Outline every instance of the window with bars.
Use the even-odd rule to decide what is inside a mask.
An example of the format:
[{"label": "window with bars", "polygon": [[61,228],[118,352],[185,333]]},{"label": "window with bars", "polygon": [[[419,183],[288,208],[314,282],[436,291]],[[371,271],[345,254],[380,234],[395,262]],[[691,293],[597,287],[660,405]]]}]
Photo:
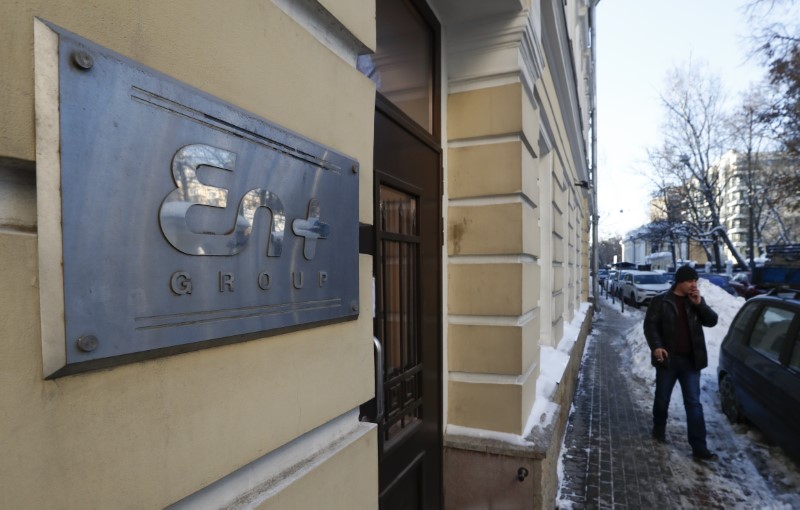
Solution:
[{"label": "window with bars", "polygon": [[380,228],[379,235],[383,260],[382,269],[380,333],[384,352],[384,386],[386,409],[384,435],[384,446],[388,447],[406,431],[420,420],[422,366],[420,362],[418,292],[417,285],[419,262],[418,210],[416,197],[387,186],[381,185],[379,194]]}]

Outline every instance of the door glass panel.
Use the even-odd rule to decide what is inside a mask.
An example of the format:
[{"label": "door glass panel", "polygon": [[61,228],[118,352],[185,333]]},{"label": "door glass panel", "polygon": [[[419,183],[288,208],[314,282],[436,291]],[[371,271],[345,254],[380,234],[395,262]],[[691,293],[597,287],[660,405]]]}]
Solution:
[{"label": "door glass panel", "polygon": [[421,393],[421,365],[418,344],[420,340],[419,327],[418,287],[419,245],[417,223],[417,198],[386,186],[380,186],[380,195],[382,270],[382,318],[381,339],[384,351],[384,385],[386,408],[386,426],[384,430],[384,447],[388,446],[406,430],[420,419]]},{"label": "door glass panel", "polygon": [[404,2],[395,0],[376,0],[377,49],[374,54],[360,55],[358,61],[358,69],[376,84],[377,90],[427,131],[432,134],[433,62],[433,47],[434,35],[431,29],[423,19]]},{"label": "door glass panel", "polygon": [[414,236],[418,235],[417,222],[417,202],[416,198],[386,186],[381,186],[380,191],[380,195],[381,231]]}]

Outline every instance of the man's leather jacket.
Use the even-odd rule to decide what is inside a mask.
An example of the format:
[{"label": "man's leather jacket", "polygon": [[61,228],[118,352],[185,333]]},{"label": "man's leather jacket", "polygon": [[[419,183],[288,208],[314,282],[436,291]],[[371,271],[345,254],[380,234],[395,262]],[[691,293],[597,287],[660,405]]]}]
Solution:
[{"label": "man's leather jacket", "polygon": [[[654,297],[648,306],[644,322],[644,333],[651,351],[651,363],[655,366],[659,366],[652,352],[659,348],[664,348],[671,357],[675,349],[675,329],[678,322],[678,305],[673,292],[674,287]],[[686,301],[686,314],[688,319],[695,369],[700,370],[708,366],[708,357],[703,330],[703,326],[712,327],[717,324],[718,316],[706,303],[703,297],[699,305],[694,305],[687,297]]]}]

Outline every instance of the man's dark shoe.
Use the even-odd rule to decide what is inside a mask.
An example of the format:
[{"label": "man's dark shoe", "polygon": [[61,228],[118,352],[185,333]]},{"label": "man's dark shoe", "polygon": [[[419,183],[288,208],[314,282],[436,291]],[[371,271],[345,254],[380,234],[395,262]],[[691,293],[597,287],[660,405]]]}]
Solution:
[{"label": "man's dark shoe", "polygon": [[652,432],[652,436],[657,442],[664,443],[665,445],[666,441],[665,431],[664,429],[654,428]]},{"label": "man's dark shoe", "polygon": [[708,450],[701,451],[697,451],[693,452],[693,458],[696,460],[710,461],[714,461],[718,459],[718,455]]}]

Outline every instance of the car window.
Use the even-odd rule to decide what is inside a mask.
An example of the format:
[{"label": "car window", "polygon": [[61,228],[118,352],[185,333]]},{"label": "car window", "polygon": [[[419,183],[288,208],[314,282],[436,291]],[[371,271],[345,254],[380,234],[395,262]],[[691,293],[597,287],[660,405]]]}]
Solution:
[{"label": "car window", "polygon": [[795,338],[795,342],[790,360],[789,366],[800,373],[800,331],[799,331]]},{"label": "car window", "polygon": [[750,324],[755,312],[759,310],[759,306],[745,306],[740,313],[736,316],[735,320],[730,329],[730,337],[732,341],[738,342],[743,339],[747,331],[748,325]]},{"label": "car window", "polygon": [[666,283],[665,277],[661,275],[639,275],[634,278],[635,283],[642,284],[657,284]]},{"label": "car window", "polygon": [[768,305],[763,308],[754,326],[750,339],[750,346],[757,351],[771,359],[779,361],[781,348],[785,339],[794,316],[792,311],[781,308],[773,307]]}]

